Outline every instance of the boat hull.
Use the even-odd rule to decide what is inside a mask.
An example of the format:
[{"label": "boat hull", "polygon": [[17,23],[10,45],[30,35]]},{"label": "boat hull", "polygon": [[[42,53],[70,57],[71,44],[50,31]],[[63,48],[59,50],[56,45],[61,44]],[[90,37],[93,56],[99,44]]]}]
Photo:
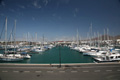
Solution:
[{"label": "boat hull", "polygon": [[11,57],[2,57],[1,56],[0,61],[9,62],[15,62],[18,61],[16,62],[21,61],[23,60],[23,58]]}]

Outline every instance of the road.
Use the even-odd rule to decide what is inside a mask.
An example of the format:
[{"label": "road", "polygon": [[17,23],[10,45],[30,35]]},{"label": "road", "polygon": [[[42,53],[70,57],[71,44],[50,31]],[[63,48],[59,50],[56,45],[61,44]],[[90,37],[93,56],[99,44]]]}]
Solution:
[{"label": "road", "polygon": [[97,64],[62,64],[62,65],[60,68],[59,65],[51,64],[45,64],[47,65],[43,64],[44,65],[40,64],[0,64],[0,80],[120,80],[120,63],[110,63],[102,64],[104,63],[101,63]]}]

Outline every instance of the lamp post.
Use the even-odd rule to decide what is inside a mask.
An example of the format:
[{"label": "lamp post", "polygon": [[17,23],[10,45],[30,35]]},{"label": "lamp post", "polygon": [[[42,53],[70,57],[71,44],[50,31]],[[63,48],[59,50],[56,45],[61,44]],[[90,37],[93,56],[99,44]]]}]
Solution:
[{"label": "lamp post", "polygon": [[60,47],[60,43],[59,45],[59,67],[61,67],[61,54]]}]

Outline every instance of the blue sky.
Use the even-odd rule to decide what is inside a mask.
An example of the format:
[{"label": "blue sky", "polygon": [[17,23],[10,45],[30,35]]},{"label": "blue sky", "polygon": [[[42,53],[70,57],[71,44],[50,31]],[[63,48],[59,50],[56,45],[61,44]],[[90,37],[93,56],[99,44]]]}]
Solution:
[{"label": "blue sky", "polygon": [[5,17],[9,18],[8,19],[8,33],[9,35],[12,28],[14,25],[14,20],[16,19],[17,21],[16,36],[18,40],[23,39],[28,32],[31,36],[35,37],[35,33],[39,34],[38,35],[38,37],[39,41],[43,34],[47,39],[48,40],[52,41],[53,40],[69,40],[74,38],[72,37],[76,37],[77,30],[78,28],[79,34],[79,35],[85,38],[87,35],[89,31],[90,25],[92,22],[93,32],[98,32],[101,34],[103,34],[103,30],[108,28],[109,30],[109,34],[112,35],[119,35],[120,33],[120,0],[0,0],[0,32],[5,21]]}]

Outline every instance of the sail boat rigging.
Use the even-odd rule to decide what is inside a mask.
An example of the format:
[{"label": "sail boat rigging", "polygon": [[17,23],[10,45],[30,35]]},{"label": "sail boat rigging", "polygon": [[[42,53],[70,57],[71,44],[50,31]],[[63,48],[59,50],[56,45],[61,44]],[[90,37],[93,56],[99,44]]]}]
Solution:
[{"label": "sail boat rigging", "polygon": [[22,61],[24,59],[21,57],[11,56],[8,54],[6,53],[8,53],[7,48],[7,18],[6,16],[5,23],[5,51],[3,55],[4,56],[0,56],[0,61],[8,61],[6,62],[11,61]]}]

